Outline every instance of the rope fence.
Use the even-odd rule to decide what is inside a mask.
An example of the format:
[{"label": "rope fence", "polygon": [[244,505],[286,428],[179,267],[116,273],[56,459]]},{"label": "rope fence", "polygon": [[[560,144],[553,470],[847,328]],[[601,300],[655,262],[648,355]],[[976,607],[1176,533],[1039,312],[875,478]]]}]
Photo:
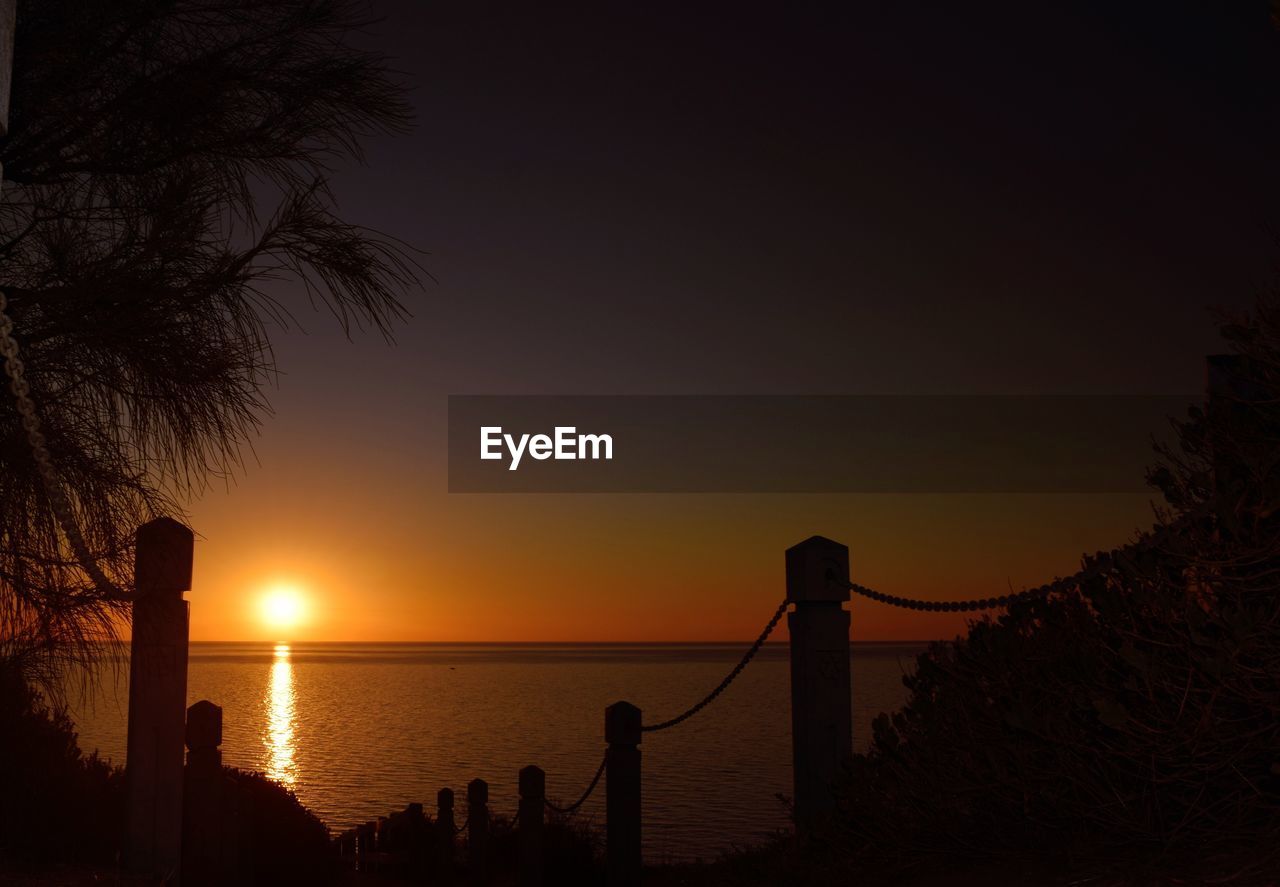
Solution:
[{"label": "rope fence", "polygon": [[844,583],[844,587],[859,595],[878,602],[906,609],[935,612],[971,612],[1005,607],[1019,601],[1049,594],[1062,589],[1066,584],[1062,579],[1036,588],[990,598],[944,602],[923,600],[889,595],[852,582]]},{"label": "rope fence", "polygon": [[654,732],[667,729],[678,725],[696,714],[712,702],[730,685],[752,660],[779,622],[786,611],[789,602],[785,599],[779,606],[756,640],[729,674],[706,696],[686,711],[668,720],[652,725],[642,725],[641,732]]},{"label": "rope fence", "polygon": [[543,800],[546,807],[556,813],[563,815],[569,815],[577,811],[590,797],[599,783],[606,770],[607,756],[601,762],[590,783],[580,797],[572,804],[565,806],[559,806],[546,799]]},{"label": "rope fence", "polygon": [[[641,708],[622,700],[605,708],[605,754],[582,793],[570,804],[556,804],[546,797],[544,770],[531,764],[520,771],[518,826],[522,883],[543,885],[546,812],[566,817],[577,813],[599,789],[605,794],[606,883],[639,887],[642,867],[642,778],[640,744],[642,735],[674,728],[698,714],[723,694],[755,658],[789,610],[792,687],[793,803],[796,832],[807,832],[829,814],[835,801],[829,788],[843,770],[852,742],[850,611],[840,604],[855,595],[890,606],[925,612],[974,612],[1011,606],[1077,590],[1084,583],[1123,568],[1141,567],[1144,553],[1166,544],[1167,528],[1121,548],[1089,556],[1078,573],[1032,588],[991,597],[946,601],[931,601],[889,594],[849,580],[847,548],[822,537],[813,537],[788,550],[787,597],[779,603],[759,634],[728,673],[702,698],[678,715],[653,724],[644,724]],[[468,808],[468,820],[453,828],[452,793],[447,788],[448,808],[441,802],[441,815],[453,832],[435,851],[448,867],[456,854],[465,851],[468,869],[484,873],[489,865],[489,832],[484,828],[487,806]],[[355,861],[358,869],[367,845],[355,841]],[[466,844],[455,848],[454,839],[467,832]],[[375,867],[380,856],[369,855]]]}]

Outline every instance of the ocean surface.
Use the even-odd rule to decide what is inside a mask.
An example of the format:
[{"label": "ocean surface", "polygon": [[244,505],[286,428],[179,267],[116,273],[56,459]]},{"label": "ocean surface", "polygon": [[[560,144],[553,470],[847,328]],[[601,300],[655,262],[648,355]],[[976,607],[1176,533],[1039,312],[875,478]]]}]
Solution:
[{"label": "ocean surface", "polygon": [[[419,801],[433,811],[437,790],[452,787],[463,810],[466,783],[477,776],[489,782],[492,811],[515,814],[519,768],[534,763],[546,770],[548,797],[569,804],[587,787],[603,756],[603,709],[621,698],[639,706],[650,724],[682,712],[715,686],[742,655],[745,644],[290,644],[193,643],[190,650],[188,702],[209,699],[224,708],[224,763],[265,773],[285,783],[336,832]],[[791,795],[789,672],[786,644],[767,645],[727,691],[696,716],[671,730],[645,734],[642,744],[645,855],[651,861],[691,859],[759,839],[787,823],[778,794]],[[855,643],[852,658],[855,748],[868,746],[872,718],[906,700],[901,678],[912,669],[922,643]],[[92,697],[73,701],[82,747],[124,763],[128,686],[108,679]],[[582,808],[584,814],[603,824],[603,784]]]}]

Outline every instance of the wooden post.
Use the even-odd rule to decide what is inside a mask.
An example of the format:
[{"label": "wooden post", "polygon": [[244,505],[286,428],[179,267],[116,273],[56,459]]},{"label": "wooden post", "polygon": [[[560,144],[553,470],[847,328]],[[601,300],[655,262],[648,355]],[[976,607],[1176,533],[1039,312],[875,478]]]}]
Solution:
[{"label": "wooden post", "polygon": [[448,788],[442,788],[437,792],[436,839],[436,868],[446,880],[452,877],[454,865],[455,839],[457,831],[454,810],[454,792]]},{"label": "wooden post", "polygon": [[222,740],[222,709],[209,701],[203,699],[187,709],[186,745],[188,750],[183,802],[184,813],[183,880],[186,885],[220,885],[230,879],[234,865],[234,830],[229,811],[224,808],[222,759],[219,746]]},{"label": "wooden post", "polygon": [[189,607],[182,595],[191,585],[194,536],[191,530],[173,519],[160,518],[137,529],[135,567],[136,596],[133,603],[126,769],[128,808],[127,816],[128,866],[136,873],[175,879],[181,866],[183,755],[186,726],[186,696]]},{"label": "wooden post", "polygon": [[467,831],[468,865],[469,880],[474,884],[483,884],[488,882],[489,831],[488,788],[486,780],[477,778],[468,783]]},{"label": "wooden post", "polygon": [[373,870],[377,825],[376,821],[367,821],[357,827],[357,869],[367,874]]},{"label": "wooden post", "polygon": [[544,868],[543,844],[544,833],[545,772],[533,764],[520,770],[518,783],[520,798],[518,810],[518,827],[520,882],[521,887],[542,887]]},{"label": "wooden post", "polygon": [[639,747],[641,740],[641,710],[628,702],[621,701],[605,708],[606,764],[606,884],[610,887],[636,887],[640,884],[641,856],[641,753]]},{"label": "wooden post", "polygon": [[791,663],[794,805],[797,828],[803,830],[834,810],[833,784],[852,753],[852,737],[849,614],[841,605],[850,599],[848,548],[828,539],[816,535],[786,551],[787,597],[796,608],[788,617]]}]

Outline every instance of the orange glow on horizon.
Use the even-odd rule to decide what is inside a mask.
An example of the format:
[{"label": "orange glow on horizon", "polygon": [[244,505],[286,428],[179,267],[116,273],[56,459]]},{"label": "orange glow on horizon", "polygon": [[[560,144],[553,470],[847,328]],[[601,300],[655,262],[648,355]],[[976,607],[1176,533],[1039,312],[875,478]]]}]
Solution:
[{"label": "orange glow on horizon", "polygon": [[[336,451],[273,459],[228,492],[211,492],[193,506],[189,521],[199,535],[190,600],[192,641],[323,642],[569,642],[718,641],[751,643],[785,594],[783,550],[817,532],[849,545],[853,580],[891,594],[941,601],[999,595],[1076,571],[1081,553],[1117,546],[1150,521],[1149,497],[1141,495],[841,495],[465,496],[414,486],[396,472],[393,458],[356,478],[326,474],[328,466],[353,462]],[[967,614],[906,612],[859,598],[850,603],[853,639],[877,641],[951,638],[965,631]],[[277,585],[294,588],[298,600],[279,604],[279,620],[264,618],[263,600]],[[770,640],[787,639],[785,619]]]}]

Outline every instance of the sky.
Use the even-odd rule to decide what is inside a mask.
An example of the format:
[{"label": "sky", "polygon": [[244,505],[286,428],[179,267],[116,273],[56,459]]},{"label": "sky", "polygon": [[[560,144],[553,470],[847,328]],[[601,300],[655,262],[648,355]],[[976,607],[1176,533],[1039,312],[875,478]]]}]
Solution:
[{"label": "sky", "polygon": [[[546,7],[400,2],[375,2],[376,22],[352,40],[385,53],[410,93],[417,121],[411,135],[371,139],[363,164],[342,165],[332,181],[342,214],[420,248],[430,279],[408,298],[412,315],[389,345],[376,335],[345,337],[328,316],[297,305],[298,326],[273,337],[281,378],[269,395],[273,410],[238,476],[191,501],[188,518],[198,535],[191,621],[193,640],[545,641],[746,640],[754,637],[783,597],[783,550],[815,533],[849,545],[853,580],[898,595],[944,600],[995,595],[1075,571],[1081,553],[1116,546],[1151,522],[1151,495],[755,495],[451,494],[446,490],[446,396],[455,394],[1179,394],[1203,388],[1203,356],[1220,349],[1210,308],[1242,310],[1274,279],[1278,44],[1264,4],[1075,4],[1071,6],[850,3],[835,12],[799,3],[762,11],[625,3]],[[851,602],[854,640],[945,638],[963,631],[966,618]],[[260,617],[262,594],[282,584],[300,590],[305,618],[287,630]]]}]

